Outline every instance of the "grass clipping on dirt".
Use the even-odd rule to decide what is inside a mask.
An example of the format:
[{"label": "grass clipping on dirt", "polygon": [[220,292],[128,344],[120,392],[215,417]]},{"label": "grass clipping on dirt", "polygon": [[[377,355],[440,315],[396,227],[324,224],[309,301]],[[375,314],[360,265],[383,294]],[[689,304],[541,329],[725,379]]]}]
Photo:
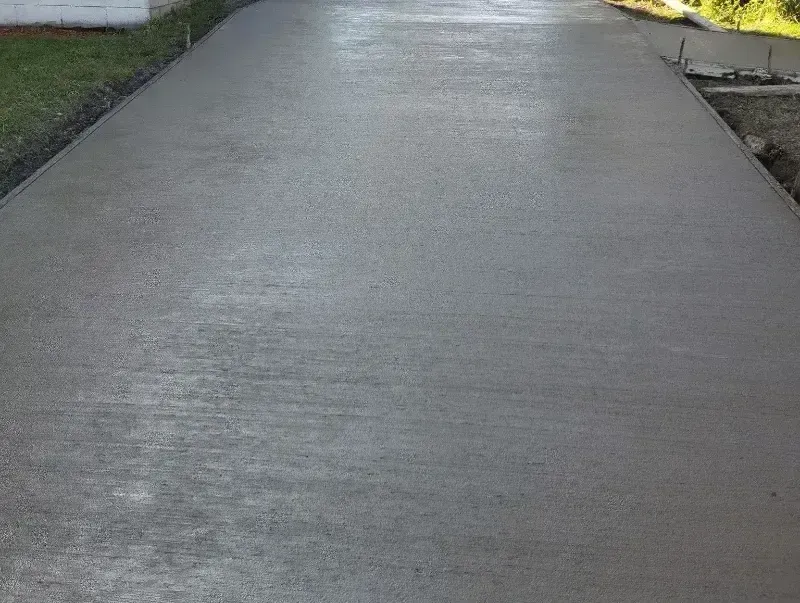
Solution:
[{"label": "grass clipping on dirt", "polygon": [[136,30],[112,32],[51,30],[44,28],[5,29],[0,35],[0,198],[27,177],[121,99],[141,85],[185,49],[187,24],[193,41],[201,37],[227,14],[225,0],[195,0],[191,3]]},{"label": "grass clipping on dirt", "polygon": [[689,21],[684,18],[681,14],[668,7],[659,0],[604,0],[609,4],[619,9],[634,19],[653,21],[676,24],[685,24]]}]

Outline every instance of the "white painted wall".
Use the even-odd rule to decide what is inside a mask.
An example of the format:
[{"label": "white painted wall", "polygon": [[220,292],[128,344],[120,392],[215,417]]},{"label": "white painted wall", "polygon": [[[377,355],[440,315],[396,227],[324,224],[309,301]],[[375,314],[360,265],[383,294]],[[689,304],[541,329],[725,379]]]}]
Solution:
[{"label": "white painted wall", "polygon": [[149,0],[151,18],[171,11],[180,5],[185,3],[189,0]]},{"label": "white painted wall", "polygon": [[179,3],[174,0],[0,0],[0,25],[49,25],[69,27],[130,27],[143,24],[151,18],[174,8]]}]

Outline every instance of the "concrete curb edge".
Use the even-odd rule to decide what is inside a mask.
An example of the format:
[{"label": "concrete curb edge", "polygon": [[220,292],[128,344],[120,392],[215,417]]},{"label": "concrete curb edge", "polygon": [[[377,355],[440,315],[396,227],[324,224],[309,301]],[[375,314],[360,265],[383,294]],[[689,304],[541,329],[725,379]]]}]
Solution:
[{"label": "concrete curb edge", "polygon": [[215,33],[246,6],[240,6],[225,17],[188,49],[182,53],[146,82],[126,97],[118,104],[103,115],[96,121],[85,129],[71,142],[21,183],[0,199],[0,211],[10,203],[16,197],[31,185],[84,141],[88,138],[100,127],[146,90],[193,53],[196,48],[203,44]]}]

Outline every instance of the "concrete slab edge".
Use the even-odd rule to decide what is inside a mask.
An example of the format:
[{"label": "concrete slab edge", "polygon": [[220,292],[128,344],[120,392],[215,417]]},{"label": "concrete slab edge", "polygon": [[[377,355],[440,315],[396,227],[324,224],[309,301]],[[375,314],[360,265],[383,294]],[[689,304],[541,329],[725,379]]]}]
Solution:
[{"label": "concrete slab edge", "polygon": [[[774,70],[768,71],[763,68],[738,67],[736,66],[717,63],[710,63],[685,59],[681,69],[684,74],[718,78],[728,78],[732,79],[737,75],[743,75],[757,77],[766,79],[773,76],[777,76],[794,82],[800,84],[800,73],[791,71],[779,70]],[[661,58],[675,69],[678,65],[677,58],[664,55]]]},{"label": "concrete slab edge", "polygon": [[720,116],[681,71],[672,70],[682,83],[697,100],[709,113],[726,134],[732,139],[739,149],[778,195],[793,214],[800,220],[800,206],[759,160],[725,121]]},{"label": "concrete slab edge", "polygon": [[782,84],[780,85],[756,86],[710,86],[703,89],[706,94],[711,95],[725,94],[747,96],[765,97],[770,96],[791,96],[800,95],[800,84]]},{"label": "concrete slab edge", "polygon": [[0,210],[7,206],[10,202],[94,133],[101,126],[181,62],[187,58],[198,47],[203,44],[217,31],[246,6],[241,6],[235,9],[218,23],[188,49],[182,53],[159,72],[125,98],[117,105],[103,115],[95,122],[84,130],[71,142],[21,183],[0,199]]}]

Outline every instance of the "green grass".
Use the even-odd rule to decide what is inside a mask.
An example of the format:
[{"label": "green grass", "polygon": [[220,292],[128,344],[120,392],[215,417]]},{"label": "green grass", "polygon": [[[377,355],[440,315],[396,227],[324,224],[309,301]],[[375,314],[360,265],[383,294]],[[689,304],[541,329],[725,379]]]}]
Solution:
[{"label": "green grass", "polygon": [[800,23],[797,18],[784,14],[779,8],[775,0],[752,0],[743,6],[739,4],[737,0],[724,0],[702,1],[698,0],[695,4],[694,9],[703,16],[723,26],[734,30],[738,28],[741,32],[783,37],[800,38]]},{"label": "green grass", "polygon": [[800,38],[800,24],[795,22],[787,21],[754,21],[752,22],[742,22],[740,32],[791,38]]},{"label": "green grass", "polygon": [[55,130],[65,127],[66,123],[95,91],[109,85],[113,86],[129,80],[137,70],[174,57],[185,47],[186,26],[188,22],[194,41],[202,36],[227,13],[224,0],[195,0],[191,3],[136,30],[69,37],[55,37],[44,30],[38,35],[0,35],[0,197],[3,192],[3,176],[12,164],[31,147],[49,138]]},{"label": "green grass", "polygon": [[[800,38],[800,15],[793,17],[780,9],[779,0],[753,0],[743,5],[737,0],[682,0],[687,4],[692,5],[693,9],[706,18],[732,30],[738,29],[744,33],[795,38]],[[664,5],[660,0],[605,0],[635,18],[671,23],[679,23],[683,21],[683,16]]]}]

